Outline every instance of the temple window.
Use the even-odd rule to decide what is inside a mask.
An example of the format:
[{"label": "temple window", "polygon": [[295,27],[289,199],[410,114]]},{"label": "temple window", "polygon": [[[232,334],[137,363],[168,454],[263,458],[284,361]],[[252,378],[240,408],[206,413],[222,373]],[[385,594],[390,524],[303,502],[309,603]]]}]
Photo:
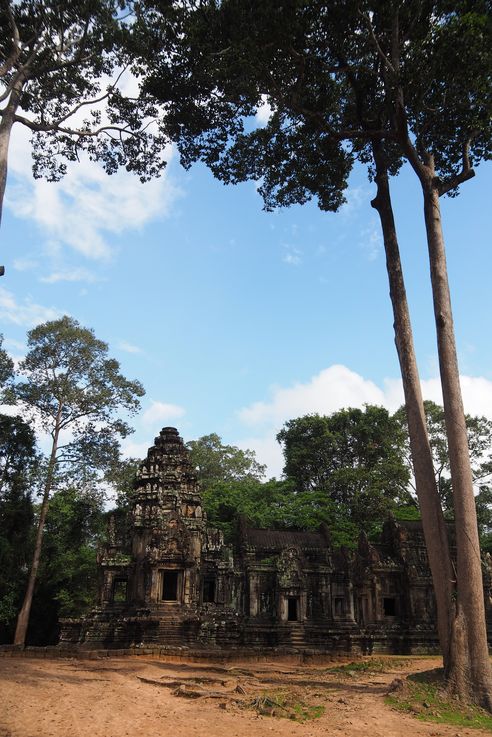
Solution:
[{"label": "temple window", "polygon": [[216,577],[213,575],[208,575],[203,577],[203,593],[202,597],[203,603],[214,603],[216,594]]},{"label": "temple window", "polygon": [[393,617],[397,615],[396,608],[396,599],[393,597],[383,597],[383,606],[384,616]]},{"label": "temple window", "polygon": [[334,600],[334,615],[338,617],[340,617],[344,616],[345,612],[345,602],[343,597],[335,597]]},{"label": "temple window", "polygon": [[113,603],[125,603],[127,600],[127,580],[123,579],[115,579],[113,583],[112,599]]}]

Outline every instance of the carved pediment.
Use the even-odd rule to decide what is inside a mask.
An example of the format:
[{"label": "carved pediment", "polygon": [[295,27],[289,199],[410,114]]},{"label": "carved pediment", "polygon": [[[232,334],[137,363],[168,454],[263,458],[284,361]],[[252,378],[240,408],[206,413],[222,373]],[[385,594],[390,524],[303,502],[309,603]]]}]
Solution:
[{"label": "carved pediment", "polygon": [[277,561],[277,578],[279,586],[284,589],[303,588],[305,583],[305,578],[302,571],[303,567],[302,557],[300,551],[296,548],[291,547],[282,551]]}]

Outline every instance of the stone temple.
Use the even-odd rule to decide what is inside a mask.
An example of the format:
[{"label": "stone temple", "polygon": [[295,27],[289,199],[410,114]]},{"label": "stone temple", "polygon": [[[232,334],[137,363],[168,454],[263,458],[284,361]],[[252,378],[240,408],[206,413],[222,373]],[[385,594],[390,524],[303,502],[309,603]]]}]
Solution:
[{"label": "stone temple", "polygon": [[[356,552],[333,548],[328,527],[321,525],[318,531],[255,529],[239,519],[236,543],[225,546],[222,533],[207,524],[199,487],[187,450],[176,429],[164,427],[141,464],[127,520],[110,522],[107,543],[100,553],[100,605],[84,618],[62,620],[60,646],[91,648],[223,649],[326,653],[390,652],[397,653],[423,652],[437,647],[433,590],[420,523],[386,521],[379,544],[373,545],[362,535]],[[483,563],[488,621],[492,625],[491,588],[492,570],[490,558]]]}]

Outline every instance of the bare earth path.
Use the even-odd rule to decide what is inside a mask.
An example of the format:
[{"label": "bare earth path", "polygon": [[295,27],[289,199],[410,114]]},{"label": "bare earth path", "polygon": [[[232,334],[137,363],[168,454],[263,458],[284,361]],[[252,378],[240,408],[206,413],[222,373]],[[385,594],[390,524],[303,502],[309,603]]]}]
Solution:
[{"label": "bare earth path", "polygon": [[[396,712],[385,704],[384,697],[393,678],[440,666],[439,658],[406,658],[376,674],[352,673],[349,677],[327,672],[328,665],[299,665],[280,660],[263,663],[229,663],[225,666],[209,664],[175,663],[141,656],[124,658],[105,658],[100,660],[0,658],[0,737],[262,737],[266,736],[299,737],[451,737],[479,737],[480,731],[426,723]],[[245,705],[266,692],[273,694],[286,691],[295,694],[306,703],[325,706],[324,714],[320,718],[300,723],[281,718],[260,715]]]}]

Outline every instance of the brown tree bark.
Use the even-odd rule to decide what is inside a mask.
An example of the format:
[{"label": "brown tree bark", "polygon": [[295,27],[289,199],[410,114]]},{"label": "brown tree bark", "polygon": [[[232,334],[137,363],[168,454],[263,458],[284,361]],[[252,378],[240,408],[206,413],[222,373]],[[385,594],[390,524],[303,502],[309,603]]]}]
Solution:
[{"label": "brown tree bark", "polygon": [[372,145],[376,171],[377,196],[370,204],[378,211],[382,228],[391,301],[393,310],[395,339],[403,385],[413,468],[429,562],[435,590],[439,638],[446,672],[451,666],[451,644],[454,615],[454,576],[447,532],[436,482],[414,347],[412,330],[390,193],[388,173],[382,143],[375,140]]},{"label": "brown tree bark", "polygon": [[473,483],[460,383],[444,243],[439,200],[439,183],[435,175],[432,157],[428,156],[425,167],[420,168],[419,176],[422,186],[437,339],[440,371],[453,493],[457,550],[457,581],[456,646],[463,639],[463,645],[456,654],[454,673],[450,675],[450,685],[459,697],[474,700],[492,712],[492,672],[488,651],[481,561]]},{"label": "brown tree bark", "polygon": [[58,409],[57,418],[50,457],[44,489],[35,543],[32,563],[25,595],[22,606],[18,615],[14,640],[14,645],[21,647],[25,646],[26,638],[35,586],[41,557],[44,528],[49,505],[49,501],[53,480],[56,463],[56,457],[58,446],[58,441],[60,429],[59,424],[61,417],[62,406],[60,404]]},{"label": "brown tree bark", "polygon": [[19,102],[20,90],[13,90],[6,107],[2,115],[0,122],[0,224],[2,219],[3,205],[6,187],[8,164],[8,156],[12,127],[14,123],[15,115]]}]

